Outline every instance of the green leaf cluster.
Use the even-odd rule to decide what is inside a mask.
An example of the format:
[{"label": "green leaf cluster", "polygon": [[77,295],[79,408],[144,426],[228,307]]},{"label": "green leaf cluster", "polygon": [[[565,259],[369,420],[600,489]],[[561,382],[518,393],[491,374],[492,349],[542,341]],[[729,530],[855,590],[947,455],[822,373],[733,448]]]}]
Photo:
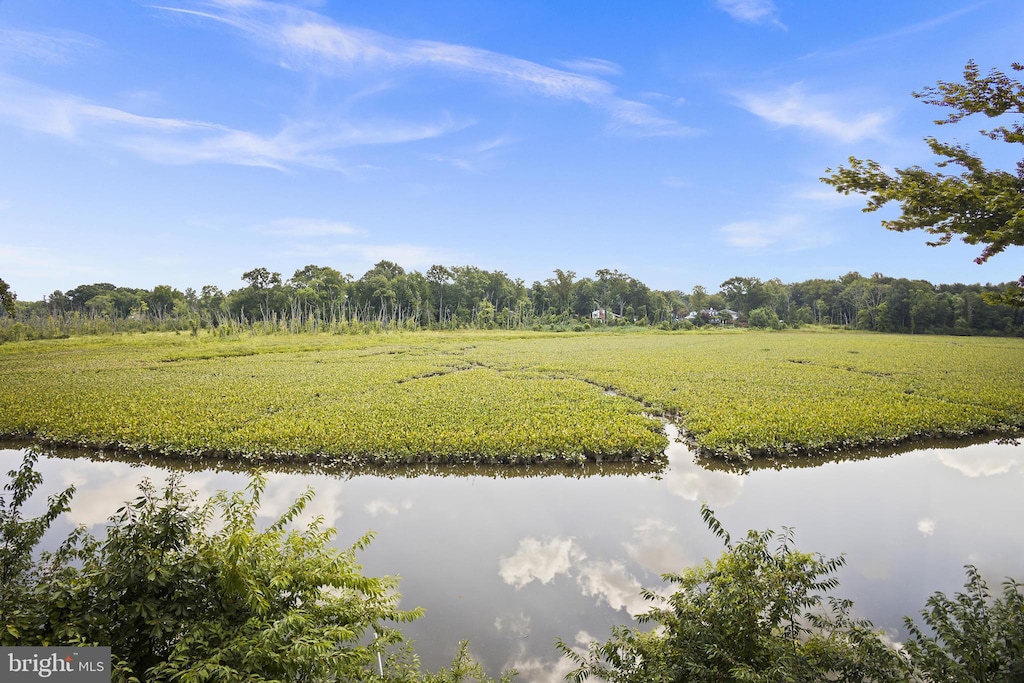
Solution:
[{"label": "green leaf cluster", "polygon": [[672,591],[667,597],[648,589],[643,595],[655,605],[637,621],[658,626],[652,631],[617,627],[607,643],[593,642],[583,654],[561,643],[562,653],[578,665],[571,677],[580,682],[591,676],[617,683],[687,681],[698,682],[745,681],[892,681],[905,679],[907,664],[866,621],[851,619],[849,602],[833,599],[826,602],[824,595],[839,584],[834,574],[845,562],[843,557],[831,558],[795,550],[791,529],[777,536],[773,531],[751,531],[735,545],[708,507],[701,507],[706,523],[725,541],[726,551],[714,562],[708,560],[681,573],[664,575]]},{"label": "green leaf cluster", "polygon": [[[915,166],[887,173],[878,162],[850,157],[848,167],[841,167],[820,179],[843,194],[860,193],[869,197],[864,212],[876,211],[889,202],[901,204],[901,214],[898,218],[881,221],[884,227],[897,231],[921,229],[939,237],[930,246],[946,245],[957,235],[968,244],[985,246],[975,262],[982,263],[1011,246],[1024,246],[1024,158],[1017,162],[1015,172],[987,169],[982,159],[965,145],[945,143],[929,136],[926,141],[932,152],[940,159],[935,165],[942,170],[935,172]],[[968,61],[961,82],[940,82],[914,95],[927,103],[948,108],[952,111],[946,118],[937,120],[937,124],[954,124],[979,112],[989,118],[1024,117],[1024,84],[995,68],[983,76],[975,62]],[[1024,143],[1024,124],[1020,119],[979,132],[990,139],[1013,143]],[[993,302],[1022,305],[1023,276],[1020,282]],[[1021,72],[1024,65],[1013,62],[1011,70]],[[949,167],[960,170],[957,174],[945,173]]]},{"label": "green leaf cluster", "polygon": [[579,682],[591,677],[615,683],[639,683],[755,681],[762,683],[831,681],[848,682],[1014,683],[1024,675],[1024,586],[1008,579],[1001,598],[993,600],[975,567],[968,566],[967,590],[952,599],[936,592],[922,614],[927,630],[907,618],[910,639],[903,648],[894,644],[868,621],[851,617],[853,602],[826,595],[838,587],[837,570],[846,563],[843,557],[830,558],[796,550],[792,530],[751,532],[734,544],[710,509],[703,505],[702,513],[709,528],[724,540],[726,548],[714,563],[708,560],[679,574],[665,574],[670,594],[647,590],[643,593],[653,607],[638,618],[639,627],[615,626],[608,642],[593,642],[583,651],[559,641],[560,651],[577,667],[566,677]]},{"label": "green leaf cluster", "polygon": [[77,543],[81,537],[80,533],[71,534],[55,553],[43,553],[37,558],[34,553],[40,541],[54,520],[68,510],[74,487],[70,487],[48,499],[46,510],[40,517],[25,518],[23,510],[30,497],[42,482],[42,476],[33,468],[38,457],[29,453],[19,469],[10,471],[0,499],[0,622],[3,628],[0,632],[0,644],[48,644],[58,642],[67,634],[53,613],[54,607],[61,608],[62,604],[49,604],[52,596],[47,587],[55,587],[58,592],[57,602],[65,601],[64,588],[72,573],[67,564],[77,557]]},{"label": "green leaf cluster", "polygon": [[3,310],[6,315],[12,318],[16,315],[16,307],[15,303],[16,297],[15,293],[11,291],[9,285],[2,279],[0,279],[0,310]]},{"label": "green leaf cluster", "polygon": [[[435,675],[421,672],[414,654],[405,644],[397,625],[421,617],[422,609],[399,610],[395,579],[364,576],[355,554],[372,540],[368,534],[344,551],[330,545],[336,531],[317,520],[297,528],[297,520],[312,497],[311,490],[296,500],[281,517],[264,529],[256,524],[266,480],[257,471],[245,492],[223,493],[200,505],[175,476],[162,491],[144,481],[139,496],[116,511],[102,540],[77,533],[60,555],[32,559],[33,548],[54,518],[67,508],[70,490],[51,499],[47,512],[37,519],[21,520],[20,508],[41,481],[29,456],[5,488],[12,497],[0,499],[0,568],[3,572],[0,645],[74,644],[111,646],[114,680],[159,682],[379,680],[400,683],[419,681],[460,681],[482,672],[464,648],[451,666]],[[215,517],[220,521],[220,530],[209,530]],[[382,673],[383,655],[388,655],[388,669]]]},{"label": "green leaf cluster", "polygon": [[1024,682],[1024,585],[1008,578],[1004,583],[1001,596],[993,598],[987,584],[974,566],[968,565],[965,590],[950,598],[940,591],[930,597],[922,613],[925,629],[908,618],[905,623],[911,636],[905,648],[926,680],[950,683],[971,683],[975,681],[990,681],[994,683]]}]

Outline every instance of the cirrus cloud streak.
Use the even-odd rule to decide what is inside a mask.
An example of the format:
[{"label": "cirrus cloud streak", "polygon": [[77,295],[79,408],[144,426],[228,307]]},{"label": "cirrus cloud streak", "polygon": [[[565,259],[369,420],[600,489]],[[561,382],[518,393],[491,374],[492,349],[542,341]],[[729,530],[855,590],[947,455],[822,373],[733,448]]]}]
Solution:
[{"label": "cirrus cloud streak", "polygon": [[316,12],[262,0],[208,0],[191,6],[159,6],[161,10],[207,19],[234,28],[251,40],[271,50],[283,67],[338,78],[349,78],[368,73],[376,75],[401,70],[423,70],[451,77],[475,77],[485,82],[553,99],[578,102],[604,110],[611,117],[610,130],[644,136],[690,136],[701,132],[662,115],[650,105],[619,97],[612,85],[596,75],[618,75],[622,69],[612,62],[594,58],[560,62],[567,69],[558,69],[520,58],[476,47],[431,40],[398,38],[369,29],[339,24]]},{"label": "cirrus cloud streak", "polygon": [[778,127],[795,127],[845,143],[855,142],[867,139],[882,139],[889,115],[883,112],[868,112],[855,115],[842,114],[838,112],[845,109],[839,101],[829,96],[809,94],[800,83],[771,92],[751,93],[738,93],[737,98],[741,107],[770,123]]},{"label": "cirrus cloud streak", "polygon": [[273,134],[238,129],[215,123],[177,118],[145,116],[101,104],[70,94],[44,88],[0,74],[0,124],[58,137],[73,142],[119,148],[151,161],[169,164],[218,163],[283,169],[299,166],[344,170],[337,152],[357,146],[398,144],[440,137],[470,124],[454,122],[449,116],[430,123],[379,121],[371,123],[305,121],[285,124]]}]

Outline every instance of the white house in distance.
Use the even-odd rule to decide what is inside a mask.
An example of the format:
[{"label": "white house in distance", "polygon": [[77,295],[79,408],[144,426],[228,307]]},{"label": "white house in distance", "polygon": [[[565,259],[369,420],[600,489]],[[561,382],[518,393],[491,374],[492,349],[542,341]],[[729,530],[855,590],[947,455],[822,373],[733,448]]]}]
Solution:
[{"label": "white house in distance", "polygon": [[[730,309],[723,309],[717,312],[718,316],[723,316],[728,315],[732,320],[732,322],[736,322],[740,317],[740,313],[734,310]],[[716,315],[713,312],[712,315]]]},{"label": "white house in distance", "polygon": [[719,321],[723,324],[733,324],[737,322],[740,317],[739,312],[731,309],[727,309],[717,310],[712,307],[707,309],[703,309],[699,312],[695,311],[691,311],[685,318],[693,321],[699,315],[708,319],[713,322]]},{"label": "white house in distance", "polygon": [[609,319],[614,320],[623,317],[603,308],[600,308],[593,311],[591,315],[591,321],[595,322],[606,323]]}]

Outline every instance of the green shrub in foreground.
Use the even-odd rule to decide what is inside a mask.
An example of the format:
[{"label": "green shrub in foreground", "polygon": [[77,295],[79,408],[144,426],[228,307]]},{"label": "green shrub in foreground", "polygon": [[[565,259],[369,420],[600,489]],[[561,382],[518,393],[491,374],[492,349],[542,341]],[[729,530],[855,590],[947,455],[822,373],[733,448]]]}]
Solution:
[{"label": "green shrub in foreground", "polygon": [[[371,541],[367,534],[345,551],[328,545],[336,532],[317,520],[302,530],[288,530],[313,495],[311,490],[297,500],[277,521],[262,531],[255,526],[266,479],[254,473],[246,492],[221,493],[200,506],[175,476],[162,492],[143,482],[140,496],[114,513],[103,541],[77,534],[58,554],[32,561],[33,548],[51,521],[67,507],[71,489],[51,499],[45,516],[24,520],[20,509],[41,480],[30,455],[12,476],[0,501],[0,571],[5,579],[0,589],[0,645],[94,644],[112,646],[113,681],[178,681],[386,681],[390,682],[488,680],[463,647],[450,668],[431,674],[421,672],[415,654],[406,646],[395,624],[422,617],[422,610],[398,611],[394,579],[365,577],[354,555]],[[212,534],[206,528],[215,512],[222,518],[222,529]],[[382,677],[379,657],[392,650]],[[74,557],[81,567],[68,563]]]},{"label": "green shrub in foreground", "polygon": [[780,535],[775,550],[770,547],[774,531],[752,532],[735,544],[706,505],[701,513],[710,529],[724,540],[726,549],[717,560],[664,576],[674,591],[667,597],[649,590],[643,595],[655,605],[637,621],[658,627],[652,630],[617,626],[606,643],[592,642],[587,651],[578,651],[559,641],[559,649],[578,667],[567,677],[580,682],[591,676],[614,683],[639,683],[755,681],[760,683],[829,681],[848,682],[1018,683],[1024,680],[1024,595],[1021,584],[1007,580],[1002,597],[993,600],[975,567],[967,566],[967,591],[950,599],[940,592],[931,597],[923,614],[927,630],[906,619],[911,638],[904,648],[896,647],[868,621],[851,618],[852,602],[824,595],[839,585],[834,575],[845,560],[795,550],[791,529]]},{"label": "green shrub in foreground", "polygon": [[950,683],[970,683],[976,681],[989,681],[993,683],[1024,683],[1024,585],[1008,578],[1003,584],[1002,596],[993,599],[986,583],[975,568],[968,565],[965,592],[959,592],[951,599],[939,591],[930,598],[921,614],[927,629],[923,629],[907,617],[906,624],[912,637],[905,648],[926,680]]}]

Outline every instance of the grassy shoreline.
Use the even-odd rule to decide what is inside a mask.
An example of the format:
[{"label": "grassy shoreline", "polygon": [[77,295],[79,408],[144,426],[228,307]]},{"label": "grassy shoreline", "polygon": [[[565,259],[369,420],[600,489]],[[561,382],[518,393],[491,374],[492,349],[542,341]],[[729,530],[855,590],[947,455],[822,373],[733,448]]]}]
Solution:
[{"label": "grassy shoreline", "polygon": [[740,459],[784,456],[893,445],[929,438],[1019,434],[1024,426],[1024,340],[804,332],[669,333],[650,331],[620,334],[550,334],[493,332],[417,333],[373,336],[303,335],[224,339],[168,334],[26,342],[0,346],[0,437],[198,459],[225,458],[254,464],[271,461],[357,467],[415,463],[528,465],[599,460],[657,462],[667,443],[656,415],[676,420],[702,455]]}]

